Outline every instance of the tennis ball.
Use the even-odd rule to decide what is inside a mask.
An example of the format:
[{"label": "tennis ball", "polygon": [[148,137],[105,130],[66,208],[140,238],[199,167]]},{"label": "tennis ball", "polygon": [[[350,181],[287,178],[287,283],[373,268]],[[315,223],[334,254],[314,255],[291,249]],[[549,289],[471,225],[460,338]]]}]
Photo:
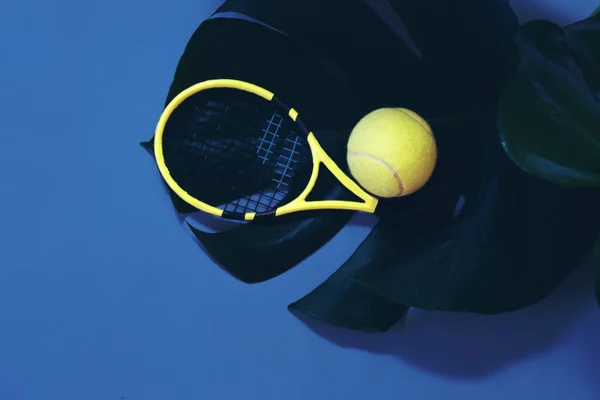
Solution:
[{"label": "tennis ball", "polygon": [[381,108],[368,114],[360,120],[354,128],[349,138],[347,149],[347,160],[350,172],[355,179],[365,190],[378,197],[389,198],[409,195],[420,189],[428,181],[432,174],[437,160],[437,150],[434,136],[428,123],[417,114],[407,109],[401,108]]}]

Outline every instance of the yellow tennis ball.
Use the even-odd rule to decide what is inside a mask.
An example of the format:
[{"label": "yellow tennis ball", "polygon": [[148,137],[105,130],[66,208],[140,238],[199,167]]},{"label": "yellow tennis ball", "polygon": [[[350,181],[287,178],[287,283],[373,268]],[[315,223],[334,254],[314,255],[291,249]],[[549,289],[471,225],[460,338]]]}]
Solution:
[{"label": "yellow tennis ball", "polygon": [[418,190],[428,181],[432,174],[437,160],[437,150],[434,136],[428,123],[417,114],[407,109],[401,108],[381,108],[368,114],[360,120],[351,133],[348,143],[347,161],[351,174],[364,189],[377,197],[388,198],[403,196],[411,194]]}]

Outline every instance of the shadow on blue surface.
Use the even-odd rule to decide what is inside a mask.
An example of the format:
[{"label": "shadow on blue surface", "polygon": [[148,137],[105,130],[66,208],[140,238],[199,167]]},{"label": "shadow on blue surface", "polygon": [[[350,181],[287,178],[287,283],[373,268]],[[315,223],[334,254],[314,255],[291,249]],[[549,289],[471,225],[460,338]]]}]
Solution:
[{"label": "shadow on blue surface", "polygon": [[[597,339],[600,338],[600,324],[595,321],[590,321],[583,326],[582,342],[586,344],[582,347],[586,350],[583,358],[583,368],[586,372],[585,380],[594,388],[593,392],[600,396],[600,341]],[[592,312],[599,312],[596,306]]]},{"label": "shadow on blue surface", "polygon": [[[388,332],[379,334],[366,334],[332,327],[304,318],[300,318],[311,330],[336,345],[347,348],[354,348],[377,354],[388,354],[430,372],[457,379],[478,379],[495,373],[521,360],[544,352],[556,345],[564,336],[568,335],[578,317],[590,303],[592,292],[589,266],[585,264],[576,270],[568,280],[546,299],[532,306],[510,313],[489,316],[481,315],[411,310],[405,320]],[[586,344],[581,347],[589,349],[589,369],[595,376],[600,368],[600,345],[597,340],[600,326],[596,321],[596,326],[585,327]]]}]

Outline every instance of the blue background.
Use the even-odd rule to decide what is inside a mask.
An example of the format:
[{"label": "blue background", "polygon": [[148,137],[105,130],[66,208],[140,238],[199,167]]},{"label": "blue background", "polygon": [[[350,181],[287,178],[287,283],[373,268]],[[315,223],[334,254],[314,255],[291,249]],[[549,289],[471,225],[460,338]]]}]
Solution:
[{"label": "blue background", "polygon": [[[511,314],[490,317],[412,311],[404,325],[382,335],[364,335],[302,321],[289,314],[285,306],[307,293],[336,270],[368,233],[370,220],[351,224],[315,255],[287,274],[260,285],[243,285],[217,267],[178,223],[152,160],[136,143],[151,137],[178,59],[194,29],[218,4],[199,0],[145,1],[24,0],[0,3],[0,337],[0,400],[89,400],[254,399],[267,400],[326,399],[505,399],[583,400],[600,399],[600,312],[594,302],[590,268],[583,266],[551,296],[539,304]],[[565,23],[586,17],[597,5],[597,0],[512,2],[523,21],[541,16]]]}]

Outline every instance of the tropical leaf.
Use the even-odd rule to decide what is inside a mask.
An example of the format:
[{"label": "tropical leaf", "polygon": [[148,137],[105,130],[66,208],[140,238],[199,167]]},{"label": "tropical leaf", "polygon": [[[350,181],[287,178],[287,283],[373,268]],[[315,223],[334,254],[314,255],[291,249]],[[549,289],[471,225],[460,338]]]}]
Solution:
[{"label": "tropical leaf", "polygon": [[[338,2],[284,0],[277,2],[250,2],[227,0],[219,11],[244,13],[275,28],[271,30],[260,24],[228,18],[207,20],[195,32],[179,62],[167,101],[192,84],[205,79],[228,77],[250,81],[269,88],[283,98],[290,100],[315,130],[332,129],[352,125],[366,113],[377,107],[401,106],[410,108],[427,117],[489,110],[509,67],[505,60],[505,49],[518,25],[516,18],[506,0],[463,0],[459,4],[440,1],[392,1],[393,6],[421,51],[416,53],[405,36],[401,37],[361,0],[347,0],[341,13]],[[323,244],[342,227],[351,213],[332,212],[317,215],[305,214],[286,217],[265,225],[248,224],[229,232],[210,234],[193,229],[194,234],[216,261],[240,279],[250,282],[258,282],[283,272]],[[371,245],[377,249],[388,244],[396,250],[397,231],[418,232],[405,240],[421,238],[423,243],[454,223],[457,205],[466,200],[466,211],[479,196],[487,178],[480,167],[484,154],[478,151],[460,151],[453,156],[451,151],[439,162],[445,166],[445,157],[454,167],[440,169],[420,194],[382,204],[378,212],[381,222]],[[369,270],[383,258],[374,253],[369,261],[350,275],[344,267],[338,276],[348,275],[333,286],[327,282],[319,288],[325,296],[311,294],[291,307],[315,316],[320,309],[322,321],[363,330],[385,330],[406,311],[405,303],[390,300],[352,279],[352,274]],[[456,142],[449,149],[476,148],[482,135],[464,134],[462,125],[456,125],[452,137],[440,138],[441,142]],[[325,196],[338,196],[335,183],[326,180],[321,193]],[[185,214],[194,211],[174,198],[178,211]],[[390,241],[381,239],[380,232],[390,237]],[[309,299],[319,302],[310,306]],[[336,295],[326,295],[335,289]]]},{"label": "tropical leaf", "polygon": [[[600,16],[598,7],[590,17],[562,28],[548,21],[533,21],[522,26],[515,42],[518,65],[517,72],[507,81],[498,108],[498,124],[505,150],[514,162],[525,171],[551,182],[566,187],[600,187]],[[597,296],[600,304],[600,237],[593,250],[596,254],[594,264]]]},{"label": "tropical leaf", "polygon": [[536,176],[565,187],[600,186],[600,74],[600,15],[562,28],[548,21],[532,21],[522,26],[515,40],[515,49],[518,65],[517,69],[507,82],[498,105],[498,124],[503,145],[510,157],[519,167]]},{"label": "tropical leaf", "polygon": [[[422,53],[422,58],[418,68],[427,70],[425,82],[414,82],[422,87],[417,96],[412,92],[410,102],[416,104],[415,100],[438,103],[439,111],[435,115],[450,113],[451,111],[468,112],[495,106],[497,95],[505,79],[510,67],[506,57],[519,24],[517,17],[507,0],[459,0],[455,1],[431,0],[389,0],[413,40]],[[414,72],[400,66],[399,71],[412,79]],[[428,96],[422,99],[418,95]],[[434,108],[430,104],[426,108]],[[380,56],[387,57],[387,53]],[[387,16],[391,22],[392,17]]]},{"label": "tropical leaf", "polygon": [[[312,55],[301,48],[288,37],[255,23],[233,19],[211,19],[203,22],[191,38],[180,60],[166,100],[166,104],[182,90],[202,80],[227,77],[245,80],[267,87],[283,98],[291,100],[312,128],[319,131],[333,127],[352,126],[359,113],[348,101],[352,96],[346,95],[349,88],[345,87]],[[227,232],[207,233],[190,226],[193,233],[218,264],[242,281],[257,282],[271,278],[288,269],[323,245],[342,228],[353,214],[348,212],[300,214],[262,224],[248,224]],[[328,132],[318,137],[324,141],[323,145],[336,157],[344,150],[349,130]],[[334,179],[320,179],[316,194],[330,199],[341,194]],[[177,212],[186,216],[198,211],[183,201],[167,188]],[[153,139],[141,144],[152,155]],[[301,80],[289,79],[294,76],[303,76]],[[286,75],[277,72],[286,70]]]},{"label": "tropical leaf", "polygon": [[[229,231],[214,233],[209,233],[201,231],[188,224],[194,235],[212,257],[227,271],[238,279],[247,283],[255,283],[264,281],[277,276],[293,267],[318,249],[340,231],[352,216],[352,212],[334,212],[328,212],[301,214],[294,214],[278,218],[269,224],[251,223]],[[346,194],[343,188],[337,187],[324,198],[342,199]]]},{"label": "tropical leaf", "polygon": [[[475,312],[488,314],[504,312],[524,307],[542,299],[564,280],[592,246],[600,223],[600,195],[587,190],[566,190],[521,171],[508,159],[499,142],[492,121],[478,126],[455,126],[452,131],[438,133],[438,137],[457,137],[457,131],[461,133],[461,142],[440,142],[440,155],[456,159],[468,159],[463,163],[470,166],[470,172],[458,171],[460,162],[440,159],[439,172],[460,177],[445,183],[448,188],[461,184],[465,205],[459,215],[445,224],[419,226],[419,219],[401,218],[384,218],[340,269],[310,294],[294,304],[293,308],[314,315],[312,298],[320,298],[321,308],[336,305],[345,294],[339,289],[347,279],[361,286],[363,292],[368,291],[393,303],[416,308]],[[395,206],[398,217],[404,215],[403,203],[399,201]],[[436,188],[429,184],[421,190],[434,192]],[[332,320],[328,314],[320,318]]]},{"label": "tropical leaf", "polygon": [[[353,0],[344,3],[345,13],[339,13],[339,4],[334,2],[284,0],[280,2],[249,2],[228,0],[218,12],[243,12],[278,29],[269,29],[260,24],[231,18],[205,20],[192,36],[179,62],[166,101],[196,82],[208,79],[226,77],[242,79],[267,87],[292,103],[301,113],[312,129],[320,130],[351,126],[374,107],[394,101],[401,105],[409,101],[421,108],[431,105],[429,115],[437,109],[432,105],[445,103],[440,96],[434,97],[428,69],[421,69],[419,59],[363,1]],[[284,271],[329,240],[349,218],[350,214],[335,212],[317,216],[305,214],[274,221],[268,225],[249,224],[228,232],[213,234],[193,230],[194,234],[216,261],[236,276],[249,282],[261,281]],[[196,211],[167,188],[177,211],[185,215]],[[326,179],[319,192],[324,196],[336,196],[335,183]],[[348,129],[335,147],[332,151],[344,150]],[[248,260],[261,260],[260,267],[249,268]],[[371,62],[355,62],[357,52]],[[151,153],[152,139],[142,145]],[[397,74],[404,68],[411,79]],[[267,253],[277,253],[281,256],[264,258]],[[458,101],[454,95],[446,104],[454,104]],[[284,18],[290,11],[294,10],[294,18]],[[428,93],[423,93],[423,84],[429,84]],[[364,29],[355,30],[358,20]],[[373,79],[380,79],[383,84],[373,84]],[[395,54],[391,58],[384,54]]]},{"label": "tropical leaf", "polygon": [[[360,263],[354,263],[348,268],[340,269],[328,279],[304,297],[288,306],[289,311],[297,312],[331,325],[366,332],[380,332],[387,331],[405,315],[409,308],[401,304],[393,302],[381,296],[352,278],[364,268],[370,268],[370,263],[367,259]],[[376,254],[385,259],[385,254],[395,249],[395,243],[390,245],[386,240],[391,237],[385,234],[381,235],[381,230],[375,229],[371,235],[380,235],[369,243],[373,246],[370,254]]]},{"label": "tropical leaf", "polygon": [[364,113],[380,107],[399,106],[407,107],[422,115],[435,116],[472,111],[495,103],[497,91],[505,78],[508,66],[505,56],[518,25],[517,18],[507,0],[463,0],[456,2],[441,0],[390,0],[391,9],[381,9],[381,2],[366,2],[362,0],[348,0],[343,2],[315,0],[266,0],[259,3],[242,0],[227,0],[217,12],[240,12],[284,32],[304,47],[315,53],[352,88],[351,95],[357,98]]},{"label": "tropical leaf", "polygon": [[[275,92],[282,98],[293,99],[294,107],[302,111],[303,118],[314,129],[327,129],[351,126],[360,113],[347,100],[353,97],[347,94],[350,89],[341,85],[339,81],[312,55],[301,48],[289,38],[277,32],[265,28],[259,24],[237,19],[209,19],[202,22],[190,39],[178,63],[172,83],[165,101],[165,106],[181,91],[200,81],[225,77],[245,80],[266,87]],[[181,200],[168,188],[177,212],[187,214],[197,212],[194,208]],[[153,138],[140,144],[152,154]],[[290,79],[290,76],[302,76],[307,82]],[[276,71],[287,71],[283,76]],[[313,96],[316,91],[320,96]],[[273,52],[273,47],[279,50]]]}]

